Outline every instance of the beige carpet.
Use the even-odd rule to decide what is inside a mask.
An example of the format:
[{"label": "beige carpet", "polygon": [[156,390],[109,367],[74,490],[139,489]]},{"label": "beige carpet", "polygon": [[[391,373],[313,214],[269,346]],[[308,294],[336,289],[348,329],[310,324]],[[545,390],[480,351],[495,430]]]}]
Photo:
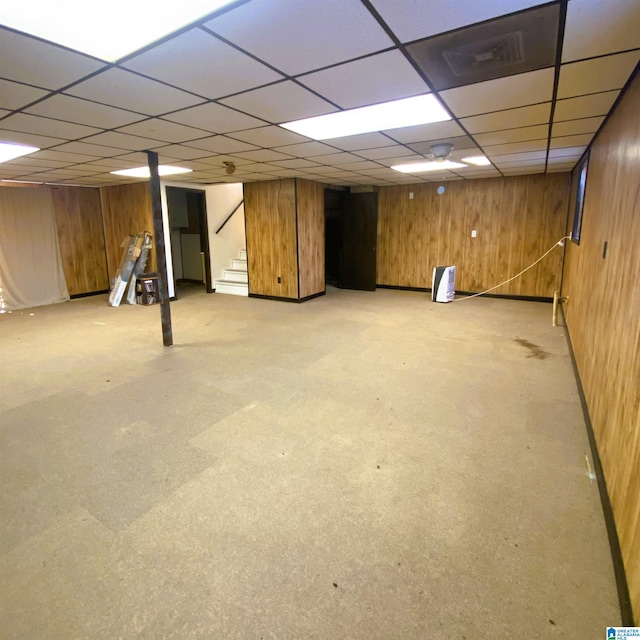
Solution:
[{"label": "beige carpet", "polygon": [[1,638],[10,639],[327,639],[483,638],[603,638],[605,626],[621,623],[611,561],[596,482],[588,474],[589,447],[563,328],[552,328],[549,304],[483,299],[435,305],[422,293],[382,290],[372,293],[330,290],[327,296],[300,305],[219,295],[187,295],[172,305],[175,347],[163,349],[158,307],[107,307],[105,296],[0,316],[0,468],[2,475],[0,567]]}]

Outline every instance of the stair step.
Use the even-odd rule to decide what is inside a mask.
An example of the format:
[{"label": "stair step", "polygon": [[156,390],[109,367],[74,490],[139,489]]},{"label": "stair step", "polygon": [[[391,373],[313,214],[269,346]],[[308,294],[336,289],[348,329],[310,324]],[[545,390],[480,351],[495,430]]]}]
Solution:
[{"label": "stair step", "polygon": [[246,283],[231,280],[221,279],[216,279],[214,283],[215,292],[218,293],[242,296],[248,296],[248,284]]},{"label": "stair step", "polygon": [[235,270],[247,270],[247,259],[233,258],[232,260],[232,264],[231,268]]},{"label": "stair step", "polygon": [[223,271],[223,276],[222,280],[229,281],[233,281],[237,282],[248,283],[248,273],[246,270],[225,268]]},{"label": "stair step", "polygon": [[241,249],[240,252],[240,259],[246,260],[247,258],[247,253],[246,249]]}]

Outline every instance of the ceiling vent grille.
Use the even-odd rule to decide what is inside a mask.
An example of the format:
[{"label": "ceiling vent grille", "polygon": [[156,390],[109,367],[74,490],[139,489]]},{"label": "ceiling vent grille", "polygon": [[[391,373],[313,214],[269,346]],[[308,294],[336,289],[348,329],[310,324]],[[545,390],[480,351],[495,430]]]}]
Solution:
[{"label": "ceiling vent grille", "polygon": [[501,68],[525,62],[523,35],[520,30],[478,42],[471,43],[454,49],[443,51],[443,55],[451,69],[456,76],[463,76]]}]

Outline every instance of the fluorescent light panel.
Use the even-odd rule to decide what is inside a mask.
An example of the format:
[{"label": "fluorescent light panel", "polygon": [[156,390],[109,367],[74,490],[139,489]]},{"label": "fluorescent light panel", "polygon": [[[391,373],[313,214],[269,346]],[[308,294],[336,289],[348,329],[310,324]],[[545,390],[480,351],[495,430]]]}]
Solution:
[{"label": "fluorescent light panel", "polygon": [[105,2],[86,0],[20,0],[16,2],[1,2],[0,7],[0,24],[50,41],[107,61],[113,62],[158,40],[232,2],[234,0],[182,0],[175,2],[152,0],[112,0]]},{"label": "fluorescent light panel", "polygon": [[484,166],[491,165],[490,160],[484,156],[474,156],[470,157],[462,158],[462,161],[468,164],[472,164],[478,166]]},{"label": "fluorescent light panel", "polygon": [[450,120],[450,116],[439,102],[433,95],[429,94],[382,103],[378,104],[285,123],[279,126],[316,140],[323,140],[406,127],[426,124]]},{"label": "fluorescent light panel", "polygon": [[[112,174],[129,177],[144,178],[150,178],[150,171],[148,166],[139,167],[109,172]],[[159,175],[163,176],[187,173],[192,172],[192,169],[185,168],[166,165],[159,165],[158,170]]]},{"label": "fluorescent light panel", "polygon": [[464,164],[450,161],[434,161],[418,163],[413,163],[391,166],[391,169],[404,173],[416,173],[463,168],[468,166]]},{"label": "fluorescent light panel", "polygon": [[30,154],[39,151],[39,148],[11,143],[0,142],[0,163],[6,162],[16,158]]}]

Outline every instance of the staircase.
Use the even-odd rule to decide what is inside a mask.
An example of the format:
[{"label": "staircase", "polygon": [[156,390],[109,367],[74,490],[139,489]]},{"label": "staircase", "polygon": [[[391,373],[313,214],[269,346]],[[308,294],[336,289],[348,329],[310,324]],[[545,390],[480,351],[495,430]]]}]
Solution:
[{"label": "staircase", "polygon": [[231,268],[227,268],[223,269],[223,277],[214,281],[215,292],[219,293],[243,296],[248,296],[248,285],[247,256],[246,249],[240,249],[240,258],[233,258]]}]

